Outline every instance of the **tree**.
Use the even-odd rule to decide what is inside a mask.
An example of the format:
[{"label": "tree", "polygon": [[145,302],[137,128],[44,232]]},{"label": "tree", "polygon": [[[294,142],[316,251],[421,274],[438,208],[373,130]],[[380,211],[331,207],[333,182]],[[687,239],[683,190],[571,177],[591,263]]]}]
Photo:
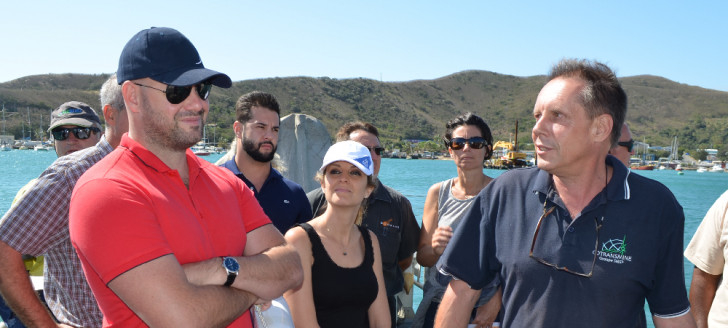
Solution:
[{"label": "tree", "polygon": [[442,151],[444,146],[443,145],[432,140],[429,140],[418,143],[416,149],[422,151],[428,151],[433,152]]},{"label": "tree", "polygon": [[705,150],[701,149],[699,151],[698,149],[693,157],[698,160],[701,161],[703,161],[707,159],[708,154]]}]

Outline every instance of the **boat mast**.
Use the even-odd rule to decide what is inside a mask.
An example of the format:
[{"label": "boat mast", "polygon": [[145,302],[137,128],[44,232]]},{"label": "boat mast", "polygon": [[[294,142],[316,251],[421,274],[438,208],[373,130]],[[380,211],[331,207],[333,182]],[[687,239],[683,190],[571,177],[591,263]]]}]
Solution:
[{"label": "boat mast", "polygon": [[673,148],[673,152],[674,156],[673,160],[675,160],[677,161],[679,156],[678,151],[678,143],[677,136],[675,136],[674,139],[673,144],[674,142]]},{"label": "boat mast", "polygon": [[518,120],[516,120],[515,125],[515,134],[513,144],[513,151],[516,152],[518,151]]},{"label": "boat mast", "polygon": [[2,114],[3,123],[2,130],[2,134],[5,135],[6,133],[6,127],[5,110],[4,103],[3,101]]},{"label": "boat mast", "polygon": [[29,108],[28,106],[27,108],[28,125],[29,127],[29,137],[31,141],[32,139],[32,126],[30,117]]}]

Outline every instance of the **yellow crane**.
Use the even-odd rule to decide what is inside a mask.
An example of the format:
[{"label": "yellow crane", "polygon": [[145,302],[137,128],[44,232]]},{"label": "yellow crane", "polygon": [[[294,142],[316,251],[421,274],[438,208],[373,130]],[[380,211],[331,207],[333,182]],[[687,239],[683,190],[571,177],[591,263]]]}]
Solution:
[{"label": "yellow crane", "polygon": [[484,167],[495,168],[508,168],[523,167],[527,166],[526,160],[527,156],[524,152],[519,152],[517,147],[518,127],[518,121],[516,121],[515,135],[514,142],[504,141],[498,141],[493,144],[493,155],[491,159],[484,164]]}]

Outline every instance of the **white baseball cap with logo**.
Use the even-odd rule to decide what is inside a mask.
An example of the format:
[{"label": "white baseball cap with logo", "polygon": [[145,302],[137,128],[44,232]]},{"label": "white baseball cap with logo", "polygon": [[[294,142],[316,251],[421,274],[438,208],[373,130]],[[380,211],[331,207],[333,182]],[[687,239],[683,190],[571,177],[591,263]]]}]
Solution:
[{"label": "white baseball cap with logo", "polygon": [[358,168],[365,174],[369,176],[373,173],[373,163],[369,149],[363,145],[354,141],[348,140],[335,143],[335,144],[330,147],[324,157],[322,166],[318,171],[324,171],[325,167],[334,162],[341,161],[345,161],[354,165]]}]

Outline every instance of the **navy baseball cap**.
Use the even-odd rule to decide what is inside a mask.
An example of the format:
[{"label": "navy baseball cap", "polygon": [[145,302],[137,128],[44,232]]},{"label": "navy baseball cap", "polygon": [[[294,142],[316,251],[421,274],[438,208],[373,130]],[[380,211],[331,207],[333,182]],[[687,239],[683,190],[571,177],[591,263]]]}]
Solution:
[{"label": "navy baseball cap", "polygon": [[163,27],[153,27],[139,32],[130,39],[121,52],[117,73],[117,82],[120,84],[128,80],[147,78],[172,86],[191,86],[209,80],[213,85],[223,88],[228,88],[232,86],[232,80],[225,74],[205,68],[195,47],[185,36],[175,29]]}]

